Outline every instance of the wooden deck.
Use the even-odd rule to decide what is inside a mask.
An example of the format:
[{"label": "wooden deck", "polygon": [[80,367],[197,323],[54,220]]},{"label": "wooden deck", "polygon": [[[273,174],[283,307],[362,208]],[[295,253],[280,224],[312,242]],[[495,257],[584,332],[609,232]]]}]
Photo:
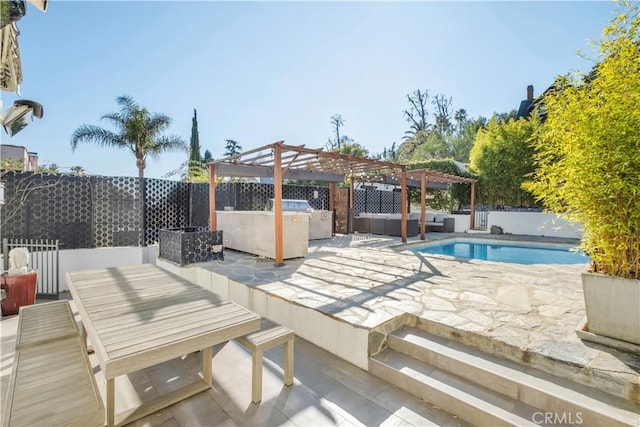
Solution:
[{"label": "wooden deck", "polygon": [[[106,423],[109,427],[128,423],[211,387],[211,372],[212,346],[260,329],[260,316],[232,302],[226,300],[192,283],[154,265],[146,264],[139,266],[67,273],[67,284],[79,311],[83,325],[94,349],[107,383],[106,408]],[[203,351],[202,381],[190,385],[126,413],[115,415],[115,377],[143,369],[199,350]]]}]

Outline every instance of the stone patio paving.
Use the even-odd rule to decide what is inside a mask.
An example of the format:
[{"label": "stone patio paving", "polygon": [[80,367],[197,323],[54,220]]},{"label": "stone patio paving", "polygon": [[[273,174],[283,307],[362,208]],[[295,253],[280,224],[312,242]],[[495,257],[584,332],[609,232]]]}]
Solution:
[{"label": "stone patio paving", "polygon": [[[285,260],[285,266],[276,268],[271,261],[227,249],[224,262],[201,264],[203,268],[297,304],[312,308],[342,321],[374,330],[389,321],[407,313],[434,328],[456,336],[462,341],[568,378],[607,390],[612,393],[637,399],[640,395],[640,358],[624,352],[581,341],[574,330],[585,315],[580,275],[586,265],[525,265],[457,259],[411,252],[397,238],[359,234],[312,241],[306,258]],[[428,239],[451,237],[467,237],[497,238],[492,235],[479,235],[429,233]],[[567,240],[526,236],[527,240],[551,243],[567,242]],[[525,236],[498,236],[503,239],[522,240]],[[409,245],[420,241],[416,238],[410,238]]]},{"label": "stone patio paving", "polygon": [[[354,235],[313,242],[305,259],[287,260],[284,267],[274,268],[272,261],[233,251],[225,251],[225,261],[192,266],[211,270],[299,305],[310,307],[336,319],[375,331],[394,319],[409,315],[445,333],[455,333],[458,339],[564,376],[586,382],[614,393],[638,399],[640,357],[579,340],[574,329],[584,315],[580,275],[584,265],[543,265],[525,266],[489,262],[456,260],[407,252],[398,239],[363,235]],[[251,357],[244,348],[232,342],[216,348],[213,361],[214,385],[212,389],[145,418],[133,425],[161,426],[222,425],[341,425],[466,425],[458,419],[367,373],[303,339],[297,337],[295,355],[295,384],[291,389],[282,386],[282,348],[276,348],[265,352],[264,399],[260,405],[250,403]],[[127,377],[118,380],[118,408],[125,409],[189,380],[200,367],[199,354],[190,354],[181,361],[172,361]],[[4,403],[13,357],[17,316],[9,316],[1,321],[2,353],[0,378]],[[97,378],[104,396],[104,382],[96,362],[92,357]],[[448,237],[452,235],[429,234],[430,239]]]}]

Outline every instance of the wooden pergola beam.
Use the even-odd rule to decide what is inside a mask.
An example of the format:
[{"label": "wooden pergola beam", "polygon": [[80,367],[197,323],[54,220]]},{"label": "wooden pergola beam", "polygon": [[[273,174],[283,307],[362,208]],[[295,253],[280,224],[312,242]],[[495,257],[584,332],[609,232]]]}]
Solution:
[{"label": "wooden pergola beam", "polygon": [[281,141],[209,163],[210,175],[210,226],[215,230],[215,176],[250,177],[273,177],[274,181],[275,243],[276,265],[283,265],[282,182],[284,178],[329,182],[329,209],[334,210],[334,183],[344,182],[346,174],[351,177],[349,208],[352,216],[354,208],[354,198],[353,184],[355,180],[401,185],[401,234],[403,243],[407,241],[408,186],[421,188],[421,238],[424,239],[426,220],[426,188],[445,188],[451,183],[460,183],[471,184],[471,228],[474,224],[475,194],[475,180],[468,178],[425,169],[407,170],[405,165],[397,163],[364,158],[316,149],[307,148],[303,145],[291,146]]}]

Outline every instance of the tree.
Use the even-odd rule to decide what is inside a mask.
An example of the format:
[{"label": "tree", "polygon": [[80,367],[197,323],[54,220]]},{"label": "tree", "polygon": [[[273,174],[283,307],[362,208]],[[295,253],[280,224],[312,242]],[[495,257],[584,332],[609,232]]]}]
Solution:
[{"label": "tree", "polygon": [[86,175],[86,170],[81,166],[77,165],[70,168],[70,170],[73,174],[77,175],[82,176]]},{"label": "tree", "polygon": [[9,170],[16,171],[23,171],[24,169],[24,159],[6,158],[0,162],[0,170],[4,170],[9,171]]},{"label": "tree", "polygon": [[206,182],[208,179],[208,175],[203,164],[200,152],[199,135],[198,130],[197,113],[195,108],[192,122],[191,137],[190,141],[189,156],[188,171],[187,169],[186,180],[188,182]]},{"label": "tree", "polygon": [[418,132],[428,130],[430,126],[427,121],[428,111],[428,106],[429,94],[428,90],[421,91],[418,89],[411,94],[407,94],[406,96],[409,103],[409,109],[404,110],[403,114],[406,120],[410,125],[410,129],[405,133],[404,139],[410,138]]},{"label": "tree", "polygon": [[[456,209],[460,210],[463,205],[469,205],[470,201],[470,184],[451,183],[447,189],[443,189],[427,188],[427,196],[426,205],[433,209],[451,211]],[[461,171],[460,169],[452,159],[435,159],[421,162],[414,162],[408,165],[408,169],[428,169],[462,177],[472,178],[471,174]],[[411,191],[411,200],[413,203],[420,204],[421,191]]]},{"label": "tree", "polygon": [[599,54],[594,71],[587,77],[577,73],[570,73],[558,79],[554,90],[544,97],[545,121],[535,139],[535,159],[537,168],[526,188],[532,191],[548,208],[582,224],[583,228],[582,247],[591,258],[595,272],[640,280],[640,17],[637,3],[623,2],[623,9],[603,31],[599,44]]},{"label": "tree", "polygon": [[58,165],[55,163],[52,163],[48,164],[43,164],[39,166],[38,167],[36,171],[42,173],[48,173],[55,174],[60,173],[60,169]]},{"label": "tree", "polygon": [[396,144],[395,140],[389,148],[383,146],[383,152],[374,156],[374,157],[384,161],[397,162],[398,158],[398,152]]},{"label": "tree", "polygon": [[367,149],[362,146],[362,145],[355,142],[347,142],[349,143],[344,143],[340,149],[335,149],[331,151],[333,151],[342,154],[349,155],[357,157],[367,157],[369,153]]},{"label": "tree", "polygon": [[416,147],[411,157],[411,161],[419,161],[431,159],[440,159],[452,157],[448,142],[449,140],[448,135],[438,132],[431,130],[433,131],[420,131],[412,138],[416,139]]},{"label": "tree", "polygon": [[203,163],[207,164],[213,161],[212,153],[207,149],[206,149],[203,156]]},{"label": "tree", "polygon": [[[487,119],[483,117],[479,117],[476,119],[467,119],[466,116],[464,118],[456,113],[458,116],[456,119],[456,132],[452,139],[451,145],[452,147],[452,155],[454,159],[463,163],[469,163],[470,153],[474,144],[476,136],[478,131],[486,126],[487,122]],[[465,110],[457,110],[461,112]]]},{"label": "tree", "polygon": [[190,161],[200,162],[202,161],[200,153],[199,134],[198,130],[197,113],[196,109],[194,109],[194,115],[192,119],[192,124],[190,144]]},{"label": "tree", "polygon": [[170,126],[172,120],[165,115],[149,113],[147,109],[139,106],[131,97],[124,95],[116,99],[121,108],[119,112],[106,114],[100,118],[110,121],[115,128],[115,132],[97,126],[84,124],[74,131],[71,137],[71,147],[74,152],[80,143],[94,143],[103,147],[112,147],[130,150],[135,155],[139,178],[143,179],[148,157],[157,158],[162,152],[177,151],[186,151],[186,143],[178,136],[161,136],[162,132]]},{"label": "tree", "polygon": [[452,130],[453,126],[451,121],[452,97],[446,98],[444,94],[439,94],[433,97],[432,103],[435,108],[435,121],[434,130],[441,135],[448,135]]},{"label": "tree", "polygon": [[114,126],[115,131],[106,129],[93,125],[84,124],[74,131],[71,137],[71,147],[74,152],[80,143],[94,143],[103,147],[111,147],[129,150],[135,156],[138,173],[141,198],[140,199],[141,225],[140,242],[142,246],[146,245],[146,216],[144,171],[149,157],[154,158],[165,152],[174,151],[187,151],[187,144],[178,136],[164,136],[160,134],[171,125],[171,119],[163,114],[151,113],[145,108],[139,106],[130,96],[125,95],[115,98],[121,108],[119,112],[105,114],[101,119],[106,119]]},{"label": "tree", "polygon": [[489,204],[503,204],[521,206],[531,206],[534,202],[533,196],[527,191],[522,189],[522,185],[526,180],[528,175],[534,171],[533,150],[531,139],[539,124],[539,119],[537,115],[533,115],[530,119],[511,119],[505,122],[492,118],[484,129],[479,130],[475,142],[470,154],[470,162],[471,170],[478,175],[479,199]]},{"label": "tree", "polygon": [[242,148],[240,144],[236,141],[231,139],[227,139],[226,142],[224,155],[225,157],[229,157],[234,156],[242,152]]},{"label": "tree", "polygon": [[331,117],[330,122],[334,129],[335,135],[333,139],[329,137],[327,144],[327,149],[333,151],[340,151],[343,145],[348,144],[353,144],[355,140],[345,135],[340,136],[340,129],[344,124],[344,120],[340,114],[336,114]]}]

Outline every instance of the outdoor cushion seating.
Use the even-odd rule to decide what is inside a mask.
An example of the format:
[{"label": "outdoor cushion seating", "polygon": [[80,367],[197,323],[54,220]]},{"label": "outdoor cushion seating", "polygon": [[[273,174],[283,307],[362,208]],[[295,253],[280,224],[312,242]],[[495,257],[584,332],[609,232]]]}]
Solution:
[{"label": "outdoor cushion seating", "polygon": [[[397,237],[401,236],[401,214],[381,214],[363,213],[354,218],[354,231],[360,233],[368,233],[380,235],[396,236]],[[416,236],[419,232],[419,214],[411,213],[407,215],[407,237]]]},{"label": "outdoor cushion seating", "polygon": [[442,214],[426,214],[426,226],[427,232],[454,232],[454,218],[449,218]]},{"label": "outdoor cushion seating", "polygon": [[[395,219],[391,218],[386,220],[385,227],[385,233],[386,235],[398,237],[401,236],[401,219]],[[406,223],[407,225],[407,237],[416,236],[419,232],[419,219],[407,219]]]}]

